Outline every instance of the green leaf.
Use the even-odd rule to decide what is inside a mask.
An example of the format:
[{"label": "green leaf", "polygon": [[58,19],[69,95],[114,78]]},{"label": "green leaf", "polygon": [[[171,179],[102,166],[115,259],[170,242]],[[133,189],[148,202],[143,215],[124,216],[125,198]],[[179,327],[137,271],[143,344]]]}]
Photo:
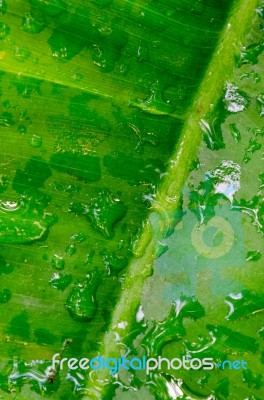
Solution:
[{"label": "green leaf", "polygon": [[[236,399],[238,386],[244,398],[259,399],[262,383],[259,373],[263,356],[260,349],[262,300],[260,279],[261,237],[263,230],[263,206],[257,177],[263,178],[260,163],[263,107],[261,81],[263,70],[263,5],[254,0],[226,1],[131,1],[109,0],[65,2],[61,0],[0,1],[1,136],[0,207],[0,300],[1,312],[0,343],[1,349],[0,396],[25,400],[47,396],[56,399],[70,399],[81,395],[88,399],[133,398],[137,399],[198,398]],[[208,371],[157,371],[149,376],[137,371],[122,371],[118,377],[112,377],[107,369],[88,374],[81,370],[50,370],[52,355],[58,353],[64,357],[118,357],[128,351],[131,356],[147,355],[153,357],[202,353],[217,360],[246,357],[250,368],[239,372],[239,385],[233,371]],[[210,260],[210,248],[229,244],[231,239],[246,246],[232,246],[230,259],[224,255],[224,282],[219,274],[213,276]],[[182,264],[174,259],[183,261],[189,271],[196,259],[190,281],[208,290],[203,271],[211,275],[216,294],[179,283]],[[227,228],[223,231],[212,224],[206,233],[207,224],[217,216]],[[192,253],[203,240],[201,260]],[[190,234],[196,225],[205,235]],[[240,282],[235,288],[228,283],[236,279]],[[226,233],[230,240],[222,241]]]}]

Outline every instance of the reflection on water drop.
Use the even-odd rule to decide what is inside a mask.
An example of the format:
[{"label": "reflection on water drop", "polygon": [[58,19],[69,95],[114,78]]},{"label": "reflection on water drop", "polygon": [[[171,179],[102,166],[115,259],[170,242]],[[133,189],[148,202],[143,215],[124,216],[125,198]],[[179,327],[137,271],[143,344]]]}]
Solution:
[{"label": "reflection on water drop", "polygon": [[224,98],[225,107],[229,112],[234,113],[240,112],[247,108],[249,106],[250,102],[248,97],[245,92],[239,91],[238,87],[233,84],[229,82],[226,85],[225,97]]},{"label": "reflection on water drop", "polygon": [[0,304],[3,304],[8,302],[11,298],[11,291],[8,289],[4,289],[0,291]]},{"label": "reflection on water drop", "polygon": [[11,113],[7,112],[2,112],[4,113],[0,114],[0,126],[7,127],[13,126],[15,123],[13,119],[13,115]]},{"label": "reflection on water drop", "polygon": [[57,289],[62,291],[64,290],[71,284],[72,280],[72,275],[62,274],[55,272],[49,282],[49,285]]},{"label": "reflection on water drop", "polygon": [[260,42],[262,43],[256,43],[252,44],[247,47],[243,47],[241,51],[241,53],[238,60],[237,61],[237,66],[240,67],[244,64],[253,64],[251,65],[257,64],[259,55],[261,54],[264,48],[264,42]]},{"label": "reflection on water drop", "polygon": [[20,123],[17,129],[18,133],[22,135],[24,135],[27,131],[27,127],[25,125],[21,124]]},{"label": "reflection on water drop", "polygon": [[8,34],[10,33],[10,27],[6,24],[2,22],[0,22],[0,40],[5,39]]},{"label": "reflection on water drop", "polygon": [[257,107],[260,117],[263,117],[264,115],[264,92],[263,92],[259,93],[259,94],[257,98]]},{"label": "reflection on water drop", "polygon": [[0,193],[2,193],[7,189],[9,184],[9,180],[7,176],[2,174],[0,174]]},{"label": "reflection on water drop", "polygon": [[248,251],[247,254],[247,261],[251,261],[255,262],[259,260],[261,258],[261,254],[260,251]]},{"label": "reflection on water drop", "polygon": [[6,0],[1,0],[0,3],[0,16],[4,15],[6,13],[7,9],[7,5]]},{"label": "reflection on water drop", "polygon": [[41,146],[42,144],[42,140],[41,136],[35,135],[35,134],[31,137],[30,142],[31,147],[37,148]]},{"label": "reflection on water drop", "polygon": [[212,150],[218,150],[225,147],[223,140],[221,129],[216,129],[215,126],[218,125],[216,119],[212,121],[213,122],[203,119],[201,119],[199,123],[201,129],[203,133],[203,138],[208,148]]},{"label": "reflection on water drop", "polygon": [[28,12],[22,19],[22,28],[25,32],[32,33],[39,33],[44,27],[44,22],[39,18],[35,16],[30,12]]},{"label": "reflection on water drop", "polygon": [[212,181],[214,186],[214,193],[220,193],[224,195],[232,202],[235,194],[240,188],[241,167],[237,164],[232,161],[222,161],[220,166],[211,171],[206,174]]},{"label": "reflection on water drop", "polygon": [[64,261],[63,257],[57,254],[53,255],[51,263],[53,267],[59,270],[62,270],[63,269],[65,265],[65,261]]},{"label": "reflection on water drop", "polygon": [[241,134],[235,123],[231,123],[229,126],[230,130],[230,132],[236,143],[239,143],[241,139]]},{"label": "reflection on water drop", "polygon": [[109,190],[103,189],[96,198],[92,199],[87,214],[86,214],[93,228],[98,231],[106,238],[112,238],[114,234],[114,227],[117,222],[124,218],[127,211],[127,207],[118,197],[113,195]]},{"label": "reflection on water drop", "polygon": [[99,282],[98,276],[92,275],[94,276],[87,276],[87,279],[83,282],[78,282],[73,288],[69,296],[66,301],[65,306],[68,310],[73,319],[82,322],[86,322],[90,320],[95,316],[97,309],[97,304],[95,298],[95,293],[97,289]]},{"label": "reflection on water drop", "polygon": [[263,312],[264,306],[264,299],[261,293],[255,293],[249,290],[246,290],[241,293],[234,294],[234,293],[229,294],[224,302],[229,306],[229,312],[226,318],[231,321],[239,319],[247,318],[259,312]]}]

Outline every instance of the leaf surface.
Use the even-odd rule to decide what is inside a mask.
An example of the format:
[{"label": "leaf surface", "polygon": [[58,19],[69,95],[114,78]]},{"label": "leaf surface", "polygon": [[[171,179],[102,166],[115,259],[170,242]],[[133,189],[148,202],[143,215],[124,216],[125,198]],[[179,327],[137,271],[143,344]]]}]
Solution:
[{"label": "leaf surface", "polygon": [[[251,154],[259,154],[261,133],[254,133],[252,129],[262,129],[258,122],[263,105],[260,84],[249,80],[262,73],[261,64],[253,70],[245,68],[245,87],[239,87],[232,81],[225,94],[225,107],[228,112],[250,110],[244,118],[251,121],[245,141],[249,140],[243,159],[233,160],[228,150],[243,152],[239,146],[236,151],[230,137],[228,142],[218,123],[214,131],[211,127],[215,117],[221,114],[218,105],[226,81],[233,79],[234,56],[239,54],[241,43],[249,29],[258,2],[197,1],[193,3],[172,1],[75,1],[71,2],[34,0],[24,1],[0,2],[1,21],[0,65],[1,71],[1,100],[0,123],[1,131],[0,232],[1,254],[0,258],[2,313],[0,342],[3,366],[0,378],[4,398],[14,391],[20,400],[49,395],[54,399],[73,398],[80,393],[89,398],[110,398],[111,380],[102,373],[97,380],[87,379],[83,371],[57,373],[53,385],[45,374],[53,353],[63,352],[66,357],[92,357],[100,353],[106,356],[118,356],[120,347],[112,338],[118,323],[126,320],[126,326],[120,335],[128,345],[135,336],[135,314],[141,301],[140,294],[148,283],[159,242],[171,233],[177,222],[183,187],[196,157],[203,132],[208,148],[201,156],[204,160],[212,159],[216,162],[209,169],[226,159],[248,167],[254,163],[254,171],[258,171],[258,161],[251,161]],[[251,40],[253,45],[241,54],[240,64],[250,64],[262,52],[261,28]],[[260,310],[258,296],[245,284],[252,314]],[[235,207],[244,213],[256,199],[245,196]],[[150,326],[145,340],[147,349],[155,348],[155,333]],[[242,122],[228,121],[232,135],[238,138]],[[220,338],[228,336],[231,328],[213,325],[210,332],[216,329]],[[243,299],[231,319],[243,317]],[[167,396],[164,384],[153,396]],[[164,318],[168,304],[160,299],[159,303]],[[212,325],[212,315],[206,309],[206,320]],[[253,258],[261,247],[249,248]],[[145,299],[153,299],[147,292]],[[192,324],[187,330],[192,334]],[[47,361],[34,363],[35,359]],[[199,171],[195,179],[200,181]]]}]

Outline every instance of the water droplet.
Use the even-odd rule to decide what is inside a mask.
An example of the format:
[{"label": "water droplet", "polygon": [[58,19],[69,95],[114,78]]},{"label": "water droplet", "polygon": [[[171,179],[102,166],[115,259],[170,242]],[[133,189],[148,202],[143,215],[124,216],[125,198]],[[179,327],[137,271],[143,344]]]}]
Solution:
[{"label": "water droplet", "polygon": [[0,22],[0,40],[2,40],[6,38],[6,37],[10,32],[10,27],[6,24],[2,22]]},{"label": "water droplet", "polygon": [[84,242],[87,238],[88,236],[84,233],[77,233],[73,235],[72,234],[71,239],[75,242],[81,243]]},{"label": "water droplet", "polygon": [[240,112],[247,108],[249,106],[250,102],[248,97],[245,92],[239,91],[238,87],[231,83],[227,83],[226,88],[225,96],[224,99],[225,107],[229,112],[234,113]]},{"label": "water droplet", "polygon": [[[0,233],[0,242],[5,243],[27,243],[41,239],[47,232],[49,227],[55,222],[54,216],[46,212],[44,208],[46,204],[44,200],[45,196],[40,194],[35,196],[34,197],[31,192],[31,197],[26,197],[25,195],[16,202],[0,202],[0,208],[1,212],[0,217],[0,222],[2,226],[2,229]],[[23,192],[24,188],[23,185],[19,184]]]},{"label": "water droplet", "polygon": [[71,77],[74,81],[78,81],[78,82],[82,80],[84,77],[81,73],[77,73],[76,71],[76,73],[71,76]]},{"label": "water droplet", "polygon": [[65,261],[64,261],[63,257],[57,254],[53,255],[51,263],[53,267],[59,270],[62,270],[63,269],[65,265]]},{"label": "water droplet", "polygon": [[257,107],[260,117],[263,117],[264,115],[264,92],[262,92],[258,95],[257,100]]},{"label": "water droplet", "polygon": [[193,299],[187,299],[187,298],[183,300],[177,300],[175,304],[171,308],[169,314],[161,321],[155,321],[153,326],[144,337],[142,344],[144,348],[146,348],[148,356],[153,356],[153,358],[155,354],[161,354],[162,348],[166,345],[175,341],[181,339],[186,335],[186,331],[183,325],[183,318],[191,318],[195,320],[199,319],[205,315],[205,311],[202,305],[197,300]]},{"label": "water droplet", "polygon": [[34,136],[33,134],[30,140],[30,146],[36,148],[40,147],[42,144],[42,137],[34,134]]},{"label": "water droplet", "polygon": [[262,148],[262,144],[260,143],[254,137],[250,139],[249,144],[246,149],[245,154],[243,159],[243,163],[248,163],[251,159],[250,155],[251,155]]},{"label": "water droplet", "polygon": [[149,96],[145,99],[138,99],[130,101],[130,106],[136,107],[142,110],[147,113],[155,115],[159,115],[170,114],[174,111],[174,107],[169,101],[164,99],[164,92],[165,90],[164,83],[158,80],[152,83],[148,89]]},{"label": "water droplet", "polygon": [[0,193],[2,193],[7,189],[9,184],[9,180],[7,176],[2,174],[0,174]]},{"label": "water droplet", "polygon": [[249,200],[242,199],[237,203],[233,205],[233,209],[236,210],[242,211],[252,219],[252,224],[257,227],[257,228],[260,232],[264,232],[263,215],[263,201],[261,197],[262,196],[253,196],[253,198]]},{"label": "water droplet", "polygon": [[9,274],[13,272],[13,268],[10,264],[6,263],[6,261],[3,257],[3,256],[0,255],[0,275],[3,274]]},{"label": "water droplet", "polygon": [[112,238],[114,234],[113,228],[115,224],[125,216],[127,209],[125,205],[118,197],[113,195],[109,190],[104,189],[99,193],[97,197],[92,200],[89,206],[89,209],[86,215],[87,215],[94,229],[100,232],[107,238]]},{"label": "water droplet", "polygon": [[230,130],[230,132],[236,143],[239,143],[241,139],[241,134],[235,123],[231,123],[229,126]]},{"label": "water droplet", "polygon": [[261,257],[261,253],[258,251],[248,251],[247,254],[247,261],[252,261],[254,262],[258,261]]},{"label": "water droplet", "polygon": [[0,3],[0,16],[3,16],[7,11],[7,5],[6,0],[1,0]]},{"label": "water droplet", "polygon": [[13,126],[15,123],[13,119],[13,115],[11,113],[7,112],[2,112],[4,113],[0,114],[0,126],[7,127]]},{"label": "water droplet", "polygon": [[262,295],[254,293],[248,290],[238,294],[231,294],[226,298],[225,302],[229,307],[229,313],[226,318],[231,321],[239,319],[248,317],[255,314],[255,313],[263,311],[264,305],[264,300]]},{"label": "water droplet", "polygon": [[210,179],[213,184],[214,188],[214,193],[218,193],[222,194],[228,198],[232,202],[235,194],[240,188],[241,167],[237,164],[232,161],[222,161],[221,165],[213,170],[206,173],[206,177]]},{"label": "water droplet", "polygon": [[67,246],[66,251],[66,255],[71,256],[76,253],[76,249],[77,250],[75,245],[74,244],[70,244],[72,245]]},{"label": "water droplet", "polygon": [[85,265],[90,264],[92,263],[94,255],[95,255],[95,250],[91,250],[87,255],[85,260],[84,263]]},{"label": "water droplet", "polygon": [[261,75],[258,73],[254,71],[252,71],[248,73],[244,73],[242,74],[240,79],[242,80],[246,78],[247,79],[249,79],[251,76],[252,78],[255,84],[256,83],[257,83],[261,81]]},{"label": "water droplet", "polygon": [[261,54],[264,48],[264,42],[262,43],[256,43],[252,44],[247,47],[243,47],[240,55],[238,60],[237,61],[237,66],[240,67],[244,64],[253,64],[251,65],[257,64],[259,55]]},{"label": "water droplet", "polygon": [[99,285],[98,277],[92,276],[88,276],[84,282],[80,282],[75,285],[70,294],[65,304],[65,306],[68,310],[73,319],[78,320],[76,321],[86,322],[90,320],[95,316],[97,309],[97,304],[95,298],[95,293],[97,289],[98,283]]},{"label": "water droplet", "polygon": [[21,124],[20,123],[17,129],[18,133],[21,133],[19,134],[24,135],[27,131],[27,127],[25,125]]},{"label": "water droplet", "polygon": [[[7,373],[3,375],[0,383],[1,389],[9,391],[13,393],[17,393],[25,385],[30,385],[30,389],[35,392],[37,397],[39,396],[39,393],[45,393],[49,396],[54,392],[58,390],[59,383],[59,379],[55,380],[51,386],[51,381],[49,379],[50,361],[38,360],[34,360],[30,362],[25,362],[21,360],[16,357],[9,361],[6,369]],[[40,333],[37,337],[37,342],[43,344],[51,344],[55,342],[51,340],[53,334],[48,334],[44,335],[44,333]],[[29,395],[34,397],[34,393]]]},{"label": "water droplet", "polygon": [[213,122],[203,119],[201,119],[199,124],[201,129],[203,133],[203,138],[208,148],[212,150],[218,150],[225,147],[225,143],[224,145],[222,134],[220,129],[219,132],[215,127],[217,120],[213,120]]},{"label": "water droplet", "polygon": [[2,101],[4,102],[2,103],[5,108],[10,108],[11,106],[10,101],[8,100],[4,100],[6,101]]},{"label": "water droplet", "polygon": [[123,64],[121,64],[119,68],[119,70],[122,75],[126,75],[128,73],[129,69],[129,65]]},{"label": "water droplet", "polygon": [[72,280],[72,275],[62,274],[55,272],[49,282],[49,285],[57,289],[62,291],[64,290],[71,284]]},{"label": "water droplet", "polygon": [[11,291],[8,289],[4,289],[0,291],[0,304],[3,304],[8,302],[11,298]]},{"label": "water droplet", "polygon": [[149,56],[148,43],[143,41],[142,40],[137,49],[137,57],[138,61],[142,62],[146,62],[149,61]]},{"label": "water droplet", "polygon": [[35,16],[30,12],[28,12],[22,19],[22,28],[25,32],[32,33],[39,33],[44,27],[45,26],[43,21],[39,18],[36,16]]},{"label": "water droplet", "polygon": [[118,255],[114,253],[116,252],[111,252],[105,251],[103,255],[104,262],[106,267],[109,268],[112,273],[118,273],[128,265],[128,258],[122,255]]}]

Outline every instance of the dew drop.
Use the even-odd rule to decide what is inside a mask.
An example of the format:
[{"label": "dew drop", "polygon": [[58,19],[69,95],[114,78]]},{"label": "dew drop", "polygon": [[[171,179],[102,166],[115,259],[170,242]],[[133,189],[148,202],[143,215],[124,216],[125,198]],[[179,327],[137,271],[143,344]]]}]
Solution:
[{"label": "dew drop", "polygon": [[11,298],[11,291],[8,289],[4,289],[0,291],[0,304],[4,304],[8,302]]},{"label": "dew drop", "polygon": [[34,134],[34,136],[33,134],[30,140],[30,146],[36,148],[37,148],[41,147],[42,143],[42,137]]},{"label": "dew drop", "polygon": [[110,268],[111,272],[117,273],[118,272],[119,272],[127,266],[129,261],[127,257],[120,255],[118,255],[114,252],[109,252],[105,251],[103,256],[104,262],[107,268]]},{"label": "dew drop", "polygon": [[22,19],[22,28],[25,32],[32,33],[38,33],[44,28],[44,24],[41,20],[36,17],[30,12],[28,12]]},{"label": "dew drop", "polygon": [[3,16],[7,11],[7,5],[6,0],[0,0],[0,16]]},{"label": "dew drop", "polygon": [[7,189],[9,184],[9,180],[7,176],[2,174],[0,174],[0,193],[2,193]]},{"label": "dew drop", "polygon": [[264,48],[264,42],[262,43],[256,43],[252,44],[247,47],[243,47],[240,55],[238,60],[237,61],[237,66],[240,67],[244,64],[253,64],[251,65],[257,64],[259,55],[261,54]]},{"label": "dew drop", "polygon": [[216,125],[216,120],[210,121],[205,119],[201,119],[199,123],[201,131],[203,132],[203,138],[208,148],[212,150],[218,150],[225,147],[221,131],[218,131],[215,126]]},{"label": "dew drop", "polygon": [[7,127],[13,126],[15,123],[13,119],[13,115],[11,113],[7,112],[2,112],[4,113],[0,114],[0,126]]},{"label": "dew drop", "polygon": [[125,216],[127,209],[125,205],[118,197],[113,195],[109,190],[104,189],[99,193],[97,198],[92,199],[91,204],[90,202],[88,213],[87,211],[87,216],[90,221],[93,228],[103,234],[104,237],[108,238],[112,238],[114,234],[114,225]]},{"label": "dew drop", "polygon": [[238,90],[238,87],[231,83],[227,83],[226,88],[225,97],[224,99],[225,107],[229,112],[234,113],[240,112],[247,108],[249,106],[250,102],[248,96],[243,92]]},{"label": "dew drop", "polygon": [[235,194],[240,188],[241,167],[237,164],[230,160],[228,161],[222,161],[221,165],[213,170],[209,172],[205,175],[210,179],[213,184],[215,193],[220,193],[225,196],[232,202]]},{"label": "dew drop", "polygon": [[97,287],[99,283],[98,278],[95,278],[95,276],[87,276],[87,279],[83,282],[79,282],[75,285],[70,294],[65,304],[65,306],[68,310],[73,319],[82,322],[86,322],[90,320],[95,316],[97,309],[97,304],[95,298],[95,294]]},{"label": "dew drop", "polygon": [[229,126],[230,130],[230,132],[236,143],[239,143],[241,139],[241,134],[235,123],[231,123]]},{"label": "dew drop", "polygon": [[258,95],[257,100],[257,109],[260,116],[260,117],[264,117],[264,92],[262,92]]},{"label": "dew drop", "polygon": [[20,124],[17,129],[18,133],[22,135],[24,135],[27,131],[27,127],[25,125],[21,124]]},{"label": "dew drop", "polygon": [[247,254],[247,261],[251,261],[255,262],[259,260],[261,257],[261,253],[258,251],[248,251]]},{"label": "dew drop", "polygon": [[67,246],[66,251],[66,255],[71,256],[76,253],[76,249],[77,250],[75,245],[74,244],[70,244],[72,245]]},{"label": "dew drop", "polygon": [[6,24],[2,22],[0,22],[0,40],[2,40],[6,38],[6,37],[10,32],[10,27]]},{"label": "dew drop", "polygon": [[62,272],[62,274],[55,272],[49,282],[49,285],[52,286],[52,287],[62,291],[64,290],[71,284],[72,280],[72,275],[64,274]]},{"label": "dew drop", "polygon": [[65,264],[65,262],[62,256],[56,254],[54,255],[53,256],[51,262],[52,266],[56,269],[61,270],[64,268]]}]

